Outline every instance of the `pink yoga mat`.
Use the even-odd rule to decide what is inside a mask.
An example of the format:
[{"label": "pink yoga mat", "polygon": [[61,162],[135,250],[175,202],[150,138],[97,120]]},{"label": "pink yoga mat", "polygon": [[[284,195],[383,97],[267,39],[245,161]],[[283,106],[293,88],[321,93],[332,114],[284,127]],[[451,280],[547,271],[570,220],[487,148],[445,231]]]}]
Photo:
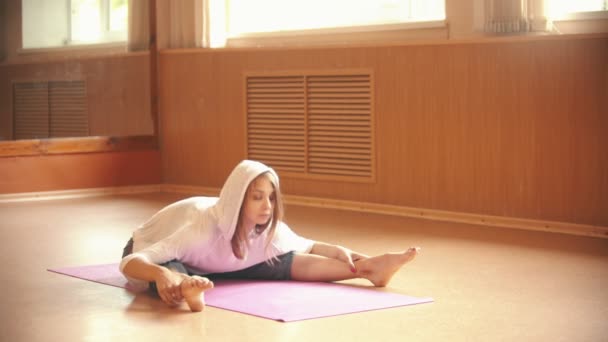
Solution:
[{"label": "pink yoga mat", "polygon": [[[286,322],[324,317],[417,304],[433,302],[433,298],[421,298],[386,292],[375,288],[333,283],[283,281],[230,280],[220,280],[214,281],[215,287],[205,293],[206,305],[279,321]],[[75,267],[49,269],[49,271],[117,287],[128,288],[128,283],[118,269],[118,264],[106,264]]]}]

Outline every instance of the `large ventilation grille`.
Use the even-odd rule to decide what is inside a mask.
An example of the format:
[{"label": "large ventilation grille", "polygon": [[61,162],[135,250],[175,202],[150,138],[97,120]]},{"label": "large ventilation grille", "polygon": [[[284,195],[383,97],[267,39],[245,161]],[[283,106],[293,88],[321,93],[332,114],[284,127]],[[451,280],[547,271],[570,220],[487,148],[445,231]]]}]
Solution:
[{"label": "large ventilation grille", "polygon": [[89,136],[88,118],[86,102],[86,91],[85,82],[81,80],[69,81],[19,82],[13,83],[14,123],[14,139],[37,139],[57,137]]},{"label": "large ventilation grille", "polygon": [[270,75],[254,74],[246,76],[247,101],[248,157],[268,164],[280,171],[312,176],[349,178],[371,180],[374,174],[372,77],[369,71],[365,72],[330,74],[317,74],[313,73],[282,75]]}]

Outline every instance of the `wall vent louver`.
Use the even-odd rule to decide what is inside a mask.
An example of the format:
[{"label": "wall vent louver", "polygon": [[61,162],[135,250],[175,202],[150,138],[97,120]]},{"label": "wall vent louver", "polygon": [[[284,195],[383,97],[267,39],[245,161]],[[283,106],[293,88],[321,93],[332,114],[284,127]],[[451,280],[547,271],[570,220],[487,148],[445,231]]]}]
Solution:
[{"label": "wall vent louver", "polygon": [[84,80],[70,80],[68,81],[46,81],[24,82],[13,82],[14,139],[41,139],[55,137],[68,137],[89,136],[88,115],[86,101],[86,86]]},{"label": "wall vent louver", "polygon": [[365,181],[374,180],[373,79],[370,71],[335,72],[308,72],[276,74],[251,73],[246,75],[247,148],[248,158],[264,162],[281,172],[316,178],[335,178]]}]

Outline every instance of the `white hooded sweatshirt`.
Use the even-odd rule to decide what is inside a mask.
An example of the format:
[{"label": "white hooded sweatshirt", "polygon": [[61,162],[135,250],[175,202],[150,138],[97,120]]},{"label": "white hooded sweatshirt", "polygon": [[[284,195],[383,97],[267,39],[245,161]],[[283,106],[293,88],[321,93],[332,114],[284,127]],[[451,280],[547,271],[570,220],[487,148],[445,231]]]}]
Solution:
[{"label": "white hooded sweatshirt", "polygon": [[[275,235],[272,240],[269,254],[266,249],[267,230],[260,235],[252,234],[249,241],[249,247],[246,258],[241,260],[234,256],[231,245],[231,240],[236,228],[240,209],[248,186],[254,178],[265,172],[272,172],[278,183],[278,177],[273,169],[259,162],[244,160],[236,166],[224,184],[219,197],[192,197],[174,203],[162,209],[133,233],[133,253],[123,258],[120,264],[121,273],[127,263],[134,258],[139,257],[155,264],[160,264],[173,260],[179,260],[190,271],[197,274],[204,274],[230,272],[244,269],[267,260],[274,255],[280,255],[291,251],[309,253],[314,245],[314,241],[297,236],[283,221],[277,224]],[[132,284],[138,287],[147,287],[147,282],[127,277]]]}]

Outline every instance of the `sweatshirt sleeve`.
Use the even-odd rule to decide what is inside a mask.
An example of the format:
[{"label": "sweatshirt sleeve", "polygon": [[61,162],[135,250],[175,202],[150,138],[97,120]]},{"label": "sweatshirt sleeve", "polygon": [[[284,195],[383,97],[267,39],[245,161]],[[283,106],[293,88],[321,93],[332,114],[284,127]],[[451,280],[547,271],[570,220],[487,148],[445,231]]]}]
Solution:
[{"label": "sweatshirt sleeve", "polygon": [[148,282],[129,277],[124,274],[124,268],[128,262],[136,258],[139,258],[152,264],[162,264],[175,259],[179,259],[182,253],[183,245],[183,241],[188,241],[188,237],[182,234],[188,232],[185,230],[181,230],[168,237],[141,250],[124,257],[120,262],[119,269],[136,290],[148,288]]},{"label": "sweatshirt sleeve", "polygon": [[275,236],[273,240],[273,245],[277,251],[277,254],[283,254],[292,251],[303,253],[310,253],[314,245],[315,241],[302,237],[293,232],[289,226],[282,222],[276,228]]}]

